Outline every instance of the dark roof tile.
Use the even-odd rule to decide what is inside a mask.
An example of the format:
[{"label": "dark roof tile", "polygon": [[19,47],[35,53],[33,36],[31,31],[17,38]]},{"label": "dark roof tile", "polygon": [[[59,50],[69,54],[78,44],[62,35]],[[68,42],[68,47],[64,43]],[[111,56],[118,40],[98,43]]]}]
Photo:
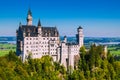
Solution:
[{"label": "dark roof tile", "polygon": [[[26,34],[27,37],[30,33],[31,38],[32,37],[36,37],[38,34],[38,27],[31,25],[23,25],[19,27],[19,33],[21,33],[25,32]],[[42,29],[42,36],[45,37],[58,37],[59,35],[58,31],[56,27],[41,27]]]}]

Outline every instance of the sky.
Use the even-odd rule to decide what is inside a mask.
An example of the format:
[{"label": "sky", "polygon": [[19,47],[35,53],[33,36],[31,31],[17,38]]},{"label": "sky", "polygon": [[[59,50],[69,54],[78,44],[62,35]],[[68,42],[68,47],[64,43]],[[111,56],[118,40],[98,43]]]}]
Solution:
[{"label": "sky", "polygon": [[39,18],[41,21],[42,26],[51,27],[55,27],[55,25],[58,29],[61,37],[62,36],[66,35],[67,36],[75,36],[75,35],[77,32],[77,28],[80,26],[82,26],[84,30],[84,36],[87,37],[120,37],[120,0],[0,0],[0,36],[15,36],[16,34],[16,30],[17,30],[19,26],[19,22],[20,22],[24,25],[26,24],[26,20],[28,9],[30,8],[32,12],[33,21],[33,25],[37,25],[38,21]]}]

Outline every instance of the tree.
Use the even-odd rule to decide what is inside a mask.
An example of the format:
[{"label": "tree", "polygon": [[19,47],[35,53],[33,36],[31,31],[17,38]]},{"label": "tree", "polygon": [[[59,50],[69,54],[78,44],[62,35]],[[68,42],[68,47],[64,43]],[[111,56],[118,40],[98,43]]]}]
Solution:
[{"label": "tree", "polygon": [[116,80],[120,80],[120,61],[116,61],[116,63],[115,61],[113,66],[116,73]]}]

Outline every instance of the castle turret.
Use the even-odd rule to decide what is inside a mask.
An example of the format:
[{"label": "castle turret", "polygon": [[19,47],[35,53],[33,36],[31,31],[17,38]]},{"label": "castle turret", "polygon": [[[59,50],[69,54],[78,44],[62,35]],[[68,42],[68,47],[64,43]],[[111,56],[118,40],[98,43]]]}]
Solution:
[{"label": "castle turret", "polygon": [[19,27],[23,26],[22,25],[21,21],[19,24]]},{"label": "castle turret", "polygon": [[78,37],[77,35],[79,45],[80,47],[84,45],[84,41],[83,28],[80,26],[79,25],[78,32]]},{"label": "castle turret", "polygon": [[38,23],[38,27],[41,27],[41,23],[39,18]]},{"label": "castle turret", "polygon": [[28,10],[27,19],[27,25],[32,25],[32,13],[30,9]]},{"label": "castle turret", "polygon": [[[19,24],[19,28],[22,27],[21,21]],[[17,29],[16,32],[16,36],[18,36],[18,30],[20,29]]]},{"label": "castle turret", "polygon": [[23,33],[23,37],[26,37],[26,34],[24,30]]},{"label": "castle turret", "polygon": [[104,55],[102,55],[106,58],[107,58],[108,48],[107,50],[107,45],[104,45],[103,47],[104,51]]},{"label": "castle turret", "polygon": [[67,38],[68,37],[64,36],[64,42],[67,43]]},{"label": "castle turret", "polygon": [[42,34],[41,27],[41,23],[39,18],[38,25],[38,35],[40,36]]}]

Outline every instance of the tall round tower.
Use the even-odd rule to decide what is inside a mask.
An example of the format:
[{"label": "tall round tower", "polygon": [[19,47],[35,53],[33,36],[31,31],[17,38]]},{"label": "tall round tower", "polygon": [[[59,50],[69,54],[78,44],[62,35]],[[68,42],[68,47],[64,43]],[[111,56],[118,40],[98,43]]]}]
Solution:
[{"label": "tall round tower", "polygon": [[80,47],[82,47],[84,44],[84,40],[83,29],[80,25],[78,28],[78,42]]},{"label": "tall round tower", "polygon": [[30,9],[28,10],[27,19],[27,25],[32,25],[32,13]]}]

